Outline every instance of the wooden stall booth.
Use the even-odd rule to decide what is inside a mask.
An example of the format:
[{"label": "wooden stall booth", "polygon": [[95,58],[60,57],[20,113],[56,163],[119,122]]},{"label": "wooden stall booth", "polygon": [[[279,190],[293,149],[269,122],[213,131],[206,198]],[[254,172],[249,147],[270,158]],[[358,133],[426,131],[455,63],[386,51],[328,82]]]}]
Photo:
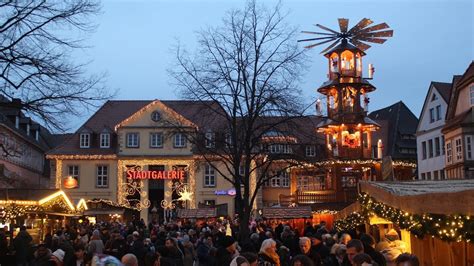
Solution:
[{"label": "wooden stall booth", "polygon": [[191,221],[195,223],[195,224],[199,226],[203,224],[204,223],[211,223],[215,221],[217,216],[217,209],[215,208],[198,208],[196,209],[178,209],[177,212],[177,218],[183,220],[184,222]]},{"label": "wooden stall booth", "polygon": [[382,240],[389,234],[397,232],[407,252],[413,253],[420,259],[421,265],[474,265],[474,218],[474,180],[444,180],[440,181],[379,182],[361,182],[358,203],[352,205],[337,214],[335,225],[339,230],[352,228],[364,224],[367,232],[373,235],[376,240]]},{"label": "wooden stall booth", "polygon": [[22,225],[26,226],[27,230],[32,237],[34,243],[39,243],[47,232],[52,232],[63,227],[76,218],[80,217],[87,207],[82,199],[76,206],[62,190],[50,189],[2,189],[0,192],[0,226],[4,228],[8,231],[11,238],[14,238],[20,226]]},{"label": "wooden stall booth", "polygon": [[276,225],[280,223],[289,224],[293,228],[297,229],[302,234],[305,228],[306,222],[312,222],[312,217],[313,219],[311,208],[310,206],[303,206],[301,207],[267,207],[262,209],[262,214],[261,216],[272,224]]}]

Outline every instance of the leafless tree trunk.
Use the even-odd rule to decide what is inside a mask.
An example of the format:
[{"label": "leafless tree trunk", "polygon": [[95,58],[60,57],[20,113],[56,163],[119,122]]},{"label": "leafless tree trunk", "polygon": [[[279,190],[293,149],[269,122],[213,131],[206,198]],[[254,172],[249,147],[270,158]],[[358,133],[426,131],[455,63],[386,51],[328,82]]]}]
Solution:
[{"label": "leafless tree trunk", "polygon": [[67,125],[66,116],[80,114],[86,108],[99,105],[102,101],[111,97],[113,93],[109,93],[103,86],[103,75],[94,75],[90,76],[85,73],[84,64],[74,62],[71,58],[71,52],[75,49],[85,48],[82,41],[83,37],[96,27],[89,20],[94,15],[98,14],[101,6],[93,0],[56,1],[52,0],[5,0],[0,2],[0,93],[10,99],[20,98],[22,102],[22,108],[26,113],[43,122],[48,128],[56,130],[65,130]]},{"label": "leafless tree trunk", "polygon": [[[268,153],[262,140],[275,132],[281,132],[281,126],[288,125],[292,118],[301,116],[305,107],[300,91],[297,87],[299,79],[303,73],[306,56],[296,43],[296,29],[289,26],[284,22],[285,17],[279,4],[271,9],[257,5],[255,1],[249,1],[243,10],[232,10],[225,16],[222,26],[212,27],[198,33],[199,48],[195,55],[191,56],[178,47],[177,52],[177,66],[173,67],[170,71],[181,91],[181,96],[208,104],[214,112],[214,117],[208,115],[210,123],[221,120],[223,124],[221,135],[216,137],[216,147],[209,148],[202,145],[202,131],[192,141],[208,163],[212,165],[225,164],[224,168],[215,167],[216,171],[236,188],[236,212],[239,216],[241,237],[247,239],[249,231],[248,225],[253,205],[263,184],[278,173],[271,167],[276,160],[286,160],[292,162],[289,157],[273,156]],[[256,175],[256,190],[251,190],[251,175]],[[222,108],[215,108],[216,101]],[[285,168],[292,164],[285,163]]]}]

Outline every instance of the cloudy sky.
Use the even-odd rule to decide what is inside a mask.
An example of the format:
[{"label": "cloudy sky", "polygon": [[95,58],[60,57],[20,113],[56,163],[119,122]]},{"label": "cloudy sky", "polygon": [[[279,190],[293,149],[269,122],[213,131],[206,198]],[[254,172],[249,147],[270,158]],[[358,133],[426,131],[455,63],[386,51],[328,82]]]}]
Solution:
[{"label": "cloudy sky", "polygon": [[[375,23],[386,22],[394,29],[394,36],[382,45],[374,44],[367,52],[363,64],[372,63],[376,66],[375,78],[372,83],[378,88],[371,96],[370,110],[382,108],[402,100],[418,117],[430,81],[439,81],[450,82],[453,74],[462,74],[474,57],[474,6],[472,0],[402,0],[357,2],[352,0],[335,0],[331,1],[311,0],[282,0],[283,8],[289,12],[286,22],[303,30],[316,30],[313,24],[317,23],[333,28],[337,28],[337,17],[350,18],[350,27],[365,17],[372,19]],[[107,86],[114,89],[120,89],[116,99],[180,99],[166,70],[172,66],[175,61],[171,49],[178,41],[191,51],[196,50],[196,32],[211,25],[218,25],[228,9],[244,7],[245,1],[227,0],[169,0],[127,1],[105,0],[102,4],[102,13],[97,18],[98,29],[85,41],[92,48],[80,52],[79,56],[83,59],[92,61],[88,68],[92,72],[108,72]],[[308,100],[314,100],[319,96],[315,90],[326,79],[327,63],[324,57],[319,54],[320,48],[310,52],[311,63],[301,85],[301,89]],[[271,7],[277,1],[261,1]],[[89,115],[85,115],[81,121],[77,121],[79,126]]]}]

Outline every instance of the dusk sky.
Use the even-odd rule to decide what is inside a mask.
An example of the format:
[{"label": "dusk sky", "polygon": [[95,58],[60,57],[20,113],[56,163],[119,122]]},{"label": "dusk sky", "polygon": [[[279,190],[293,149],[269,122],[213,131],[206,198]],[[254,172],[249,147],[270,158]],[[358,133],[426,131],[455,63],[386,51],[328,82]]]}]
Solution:
[{"label": "dusk sky", "polygon": [[[375,24],[385,22],[394,30],[394,36],[384,44],[373,44],[364,58],[364,72],[368,63],[374,64],[376,71],[372,83],[378,88],[371,96],[370,111],[385,107],[401,100],[406,103],[416,116],[419,116],[425,95],[431,81],[450,82],[453,74],[462,74],[474,57],[473,29],[474,21],[474,6],[472,0],[448,0],[412,1],[408,0],[357,2],[352,0],[342,1],[287,1],[282,1],[283,9],[290,12],[286,20],[287,23],[302,30],[317,30],[313,24],[318,23],[338,30],[337,18],[349,18],[349,28],[365,17],[372,19]],[[166,70],[175,63],[175,57],[171,50],[178,40],[192,53],[196,48],[196,31],[212,25],[218,25],[228,9],[244,7],[245,1],[204,1],[193,0],[129,1],[102,1],[102,13],[97,18],[98,29],[85,41],[91,48],[82,52],[79,56],[83,60],[93,60],[87,70],[91,72],[107,72],[108,76],[106,85],[112,89],[120,89],[116,99],[180,99]],[[311,62],[300,86],[308,103],[320,96],[315,90],[326,79],[327,67],[326,59],[320,54],[321,46],[310,51]],[[86,114],[72,127],[77,127],[92,114]],[[258,1],[272,7],[277,1]],[[306,38],[303,33],[297,38]]]}]

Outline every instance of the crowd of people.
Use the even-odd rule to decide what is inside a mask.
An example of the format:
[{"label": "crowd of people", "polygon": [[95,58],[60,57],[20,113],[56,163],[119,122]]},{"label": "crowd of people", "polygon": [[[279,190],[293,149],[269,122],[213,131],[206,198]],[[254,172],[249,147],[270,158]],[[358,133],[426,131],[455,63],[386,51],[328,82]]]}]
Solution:
[{"label": "crowd of people", "polygon": [[251,222],[249,237],[243,237],[239,232],[237,222],[219,221],[197,225],[189,223],[170,223],[163,225],[152,223],[147,225],[142,221],[137,220],[127,224],[112,222],[93,224],[86,223],[70,226],[45,234],[44,241],[37,245],[32,245],[32,239],[25,227],[21,227],[14,238],[8,240],[8,234],[4,229],[0,229],[0,265],[27,265],[40,266],[47,265],[74,266],[97,265],[156,266],[160,265],[181,266],[299,266],[333,266],[348,265],[367,266],[374,265],[385,266],[418,266],[419,262],[416,256],[406,253],[403,242],[399,240],[396,230],[389,231],[383,240],[376,244],[374,238],[370,235],[358,232],[338,232],[327,229],[325,223],[314,225],[308,223],[301,235],[298,229],[282,223],[272,227],[264,222],[259,223]]}]

